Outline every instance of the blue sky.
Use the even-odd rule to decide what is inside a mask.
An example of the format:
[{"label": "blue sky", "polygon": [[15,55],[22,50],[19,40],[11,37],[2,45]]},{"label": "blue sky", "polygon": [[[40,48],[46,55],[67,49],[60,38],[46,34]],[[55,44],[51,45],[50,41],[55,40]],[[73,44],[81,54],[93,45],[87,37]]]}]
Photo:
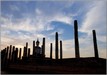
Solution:
[{"label": "blue sky", "polygon": [[[55,39],[55,32],[57,31],[59,34],[59,40],[62,40],[63,42],[63,52],[64,58],[71,58],[75,57],[74,40],[74,20],[78,20],[79,35],[80,51],[80,56],[83,57],[93,57],[94,55],[94,51],[92,37],[92,30],[94,29],[96,30],[98,43],[99,55],[102,58],[106,58],[106,14],[106,1],[104,0],[92,0],[88,1],[82,0],[65,0],[61,1],[1,1],[1,49],[2,49],[11,44],[14,45],[19,48],[25,46],[26,41],[27,42],[29,43],[29,46],[32,50],[32,44],[33,40],[37,40],[38,37],[41,43],[40,44],[41,47],[42,39],[44,36],[46,39],[46,56],[48,57],[49,55],[50,43],[53,43],[53,47],[55,43],[54,41]],[[53,48],[53,58],[54,56],[54,46]]]}]

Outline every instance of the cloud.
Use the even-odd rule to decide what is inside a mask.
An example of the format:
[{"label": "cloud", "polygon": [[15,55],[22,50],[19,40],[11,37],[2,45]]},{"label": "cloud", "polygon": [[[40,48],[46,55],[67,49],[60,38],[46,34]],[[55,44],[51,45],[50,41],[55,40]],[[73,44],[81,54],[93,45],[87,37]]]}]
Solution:
[{"label": "cloud", "polygon": [[15,23],[11,21],[14,19],[8,19],[6,20],[5,18],[5,22],[4,20],[1,26],[3,29],[11,30],[16,31],[21,31],[19,30],[26,31],[34,31],[40,29],[41,29],[38,25],[38,28],[34,25],[29,24],[31,23],[31,20],[27,18],[28,19],[23,19],[20,21],[18,22],[20,23]]},{"label": "cloud", "polygon": [[52,20],[53,21],[57,21],[62,22],[68,24],[70,24],[70,26],[73,21],[73,18],[69,16],[65,16],[65,15],[60,13],[60,14],[55,15]]},{"label": "cloud", "polygon": [[8,18],[10,19],[3,17],[2,18],[1,22],[2,24],[1,25],[2,29],[9,30],[18,31],[22,31],[35,32],[40,32],[46,30],[53,30],[54,28],[55,27],[48,25],[50,24],[46,25],[48,23],[44,23],[44,20],[43,22],[40,18],[40,20],[36,20],[35,22],[32,22],[33,20],[29,18],[24,18],[16,20],[18,19],[15,20],[18,21],[14,23],[12,18]]},{"label": "cloud", "polygon": [[36,10],[35,8],[35,13],[39,15],[42,14],[42,11],[37,8]]},{"label": "cloud", "polygon": [[54,36],[57,31],[59,35],[62,34],[63,34],[64,30],[59,28],[60,29],[56,30],[49,34],[49,35]]},{"label": "cloud", "polygon": [[19,7],[18,7],[15,5],[10,5],[10,9],[13,11],[20,11]]},{"label": "cloud", "polygon": [[[81,34],[80,41],[81,48],[82,46],[84,47],[80,49],[83,51],[81,52],[86,52],[86,55],[81,54],[83,55],[82,56],[92,55],[91,54],[92,51],[94,57],[94,54],[92,50],[95,50],[93,48],[93,39],[92,41],[93,37],[92,38],[93,34],[92,36],[92,30],[96,30],[97,41],[98,45],[99,55],[104,57],[106,56],[101,54],[106,54],[102,52],[105,52],[106,46],[105,47],[106,43],[106,16],[105,18],[106,12],[106,2],[104,1],[100,1],[96,2],[96,0],[93,4],[94,6],[90,8],[88,12],[87,12],[80,28],[79,29],[80,32],[86,33],[88,34],[82,35]],[[84,37],[86,38],[88,39],[84,39]],[[90,46],[91,44],[92,46]]]},{"label": "cloud", "polygon": [[[96,30],[98,33],[102,33],[103,30],[105,33],[106,28],[105,30],[106,26],[106,18],[104,17],[106,14],[106,3],[103,1],[99,1],[96,3],[94,3],[94,7],[91,8],[87,13],[81,26],[80,31],[83,32],[91,33],[91,30],[96,29]],[[104,9],[105,9],[105,10],[104,11]],[[103,25],[103,26],[102,27],[102,25]]]}]

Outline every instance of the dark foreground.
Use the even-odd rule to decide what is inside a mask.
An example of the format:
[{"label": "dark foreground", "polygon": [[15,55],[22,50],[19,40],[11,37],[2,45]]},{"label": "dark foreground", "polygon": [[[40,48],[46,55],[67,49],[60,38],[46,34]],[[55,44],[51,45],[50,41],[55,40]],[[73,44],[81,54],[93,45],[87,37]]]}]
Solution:
[{"label": "dark foreground", "polygon": [[83,58],[75,59],[77,58],[72,58],[70,59],[54,60],[55,59],[49,60],[51,59],[46,59],[42,61],[41,62],[43,63],[38,63],[34,62],[30,63],[32,62],[25,63],[21,63],[11,64],[7,67],[9,68],[4,69],[3,68],[1,73],[4,74],[4,73],[13,74],[106,74],[106,59],[98,58],[99,59],[93,58]]}]

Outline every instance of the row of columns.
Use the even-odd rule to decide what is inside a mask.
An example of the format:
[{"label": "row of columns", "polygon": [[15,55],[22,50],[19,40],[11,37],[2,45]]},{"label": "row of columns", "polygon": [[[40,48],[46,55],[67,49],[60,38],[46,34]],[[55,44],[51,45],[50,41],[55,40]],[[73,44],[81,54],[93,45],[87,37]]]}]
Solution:
[{"label": "row of columns", "polygon": [[[78,33],[78,24],[76,19],[74,22],[74,36],[75,40],[74,38],[75,46],[75,56],[76,58],[80,58],[79,46]],[[93,37],[94,51],[95,55],[94,53],[95,57],[95,58],[99,58],[98,51],[97,43],[96,32],[97,31],[93,30],[92,29]],[[56,32],[55,39],[55,59],[58,59],[58,55],[59,57],[58,52],[58,32]],[[60,41],[60,59],[62,59],[62,41]],[[52,42],[50,45],[50,58],[52,58]]]},{"label": "row of columns", "polygon": [[[11,45],[9,46],[8,46],[4,49],[1,51],[1,55],[4,56],[0,59],[3,60],[4,63],[8,62],[6,61],[11,62],[15,62],[19,59],[21,59],[21,47],[19,52],[18,48],[14,48],[16,47]],[[18,51],[19,53],[19,58],[18,55]],[[3,52],[3,53],[2,54],[2,52]]]},{"label": "row of columns", "polygon": [[[14,47],[16,46],[9,45],[11,46],[6,46],[8,47],[4,49],[0,52],[4,52],[3,53],[3,60],[11,62],[16,62],[17,60],[21,60],[21,55],[22,49],[21,48],[19,49]],[[24,47],[23,52],[23,57],[30,57],[30,48],[28,48],[28,43],[26,43],[26,47]],[[19,58],[18,56],[19,53]],[[1,54],[2,54],[2,53],[1,53]]]},{"label": "row of columns", "polygon": [[[58,45],[59,47],[58,42],[58,32],[56,32],[55,37],[55,59],[59,59],[58,57],[59,57],[58,53],[59,55],[59,50]],[[62,58],[62,41],[60,39],[60,58],[61,60]],[[50,43],[50,59],[52,59],[52,43]]]},{"label": "row of columns", "polygon": [[[74,22],[74,32],[75,44],[75,56],[76,58],[80,58],[79,46],[78,35],[78,24],[76,19]],[[95,58],[99,58],[98,51],[97,43],[96,32],[95,30],[92,30],[93,36],[93,40],[94,48]]]},{"label": "row of columns", "polygon": [[30,48],[28,48],[28,42],[26,42],[26,45],[23,49],[23,58],[27,58],[30,57]]},{"label": "row of columns", "polygon": [[[8,47],[4,49],[5,55],[6,53],[6,58],[10,60],[10,61],[18,58],[18,48],[15,48],[15,46],[10,45],[10,48],[8,45]],[[80,58],[79,46],[78,33],[78,24],[76,19],[74,22],[74,31],[75,45],[75,56],[76,58]],[[95,58],[98,58],[99,57],[98,53],[97,40],[96,35],[96,31],[94,30],[92,31],[93,35],[93,40],[94,46]],[[58,32],[56,32],[55,37],[55,59],[58,59],[59,55],[58,54],[59,50],[58,45],[59,47],[58,42]],[[30,48],[28,48],[28,42],[26,42],[26,46],[24,47],[23,56],[24,57],[30,57]],[[42,51],[43,56],[45,59],[45,38],[43,38]],[[61,60],[63,55],[62,54],[62,41],[60,41],[60,58]],[[50,45],[50,57],[52,60],[52,42]],[[19,54],[19,59],[21,59],[21,53],[22,49],[20,47]],[[35,45],[35,41],[33,41],[33,53],[34,55]]]},{"label": "row of columns", "polygon": [[[63,56],[62,51],[62,41],[60,41],[60,58],[61,60]],[[53,46],[52,48],[52,43],[50,43],[50,59],[52,59],[52,50]],[[59,57],[58,52],[58,47],[57,49],[56,47],[56,51],[55,56],[56,56],[55,59],[58,59],[58,55]],[[57,39],[57,41],[58,41],[58,40]],[[57,44],[56,46],[57,47]],[[58,54],[56,54],[56,53],[57,53]]]}]

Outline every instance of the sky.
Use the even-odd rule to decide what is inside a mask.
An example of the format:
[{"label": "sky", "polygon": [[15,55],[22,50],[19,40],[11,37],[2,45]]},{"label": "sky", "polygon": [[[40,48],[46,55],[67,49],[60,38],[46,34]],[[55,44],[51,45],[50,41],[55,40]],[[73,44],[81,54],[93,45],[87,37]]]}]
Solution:
[{"label": "sky", "polygon": [[63,58],[75,58],[75,54],[74,35],[74,20],[77,20],[78,22],[78,29],[79,41],[80,53],[80,57],[94,57],[94,52],[93,41],[92,30],[96,30],[97,41],[98,47],[99,57],[104,58],[106,58],[106,50],[107,46],[106,41],[106,23],[107,25],[106,18],[107,14],[106,13],[107,5],[107,1],[105,0],[64,0],[60,1],[55,0],[49,1],[50,0],[42,1],[33,1],[27,0],[29,1],[1,1],[1,18],[0,22],[1,34],[1,50],[8,46],[12,45],[17,47],[19,48],[23,48],[26,44],[27,41],[29,45],[29,48],[31,48],[31,55],[32,53],[32,48],[33,40],[35,40],[36,42],[37,38],[38,38],[40,42],[40,45],[39,45],[41,48],[43,36],[44,37],[46,38],[46,57],[49,57],[50,55],[50,43],[54,44],[53,45],[53,59],[55,55],[55,32],[58,32],[59,36],[59,41],[62,40],[63,50]]}]

